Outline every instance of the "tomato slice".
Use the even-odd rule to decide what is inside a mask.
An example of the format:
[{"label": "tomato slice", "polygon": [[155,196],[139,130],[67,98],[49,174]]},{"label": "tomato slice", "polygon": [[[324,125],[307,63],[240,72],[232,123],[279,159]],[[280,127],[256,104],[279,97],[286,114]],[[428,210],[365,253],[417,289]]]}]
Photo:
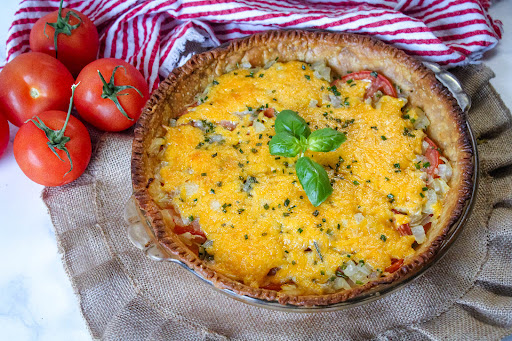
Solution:
[{"label": "tomato slice", "polygon": [[201,229],[198,222],[194,221],[189,225],[181,225],[176,224],[174,228],[174,232],[179,235],[189,232],[191,234],[196,237],[193,241],[202,244],[207,240],[206,236],[202,230]]},{"label": "tomato slice", "polygon": [[425,152],[425,156],[428,160],[430,164],[430,166],[426,168],[426,172],[431,176],[434,178],[439,178],[439,177],[435,172],[439,164],[444,164],[444,163],[440,158],[440,153],[439,153],[437,145],[431,140],[427,137],[425,137],[425,141],[429,144],[426,151]]},{"label": "tomato slice", "polygon": [[426,234],[431,227],[432,223],[432,222],[429,222],[423,225],[424,231]]},{"label": "tomato slice", "polygon": [[281,289],[281,284],[274,283],[270,283],[268,284],[259,288],[269,290],[280,291]]},{"label": "tomato slice", "polygon": [[384,270],[387,272],[392,273],[398,270],[402,265],[404,261],[404,259],[392,259],[392,264]]},{"label": "tomato slice", "polygon": [[397,229],[401,236],[410,235],[412,235],[412,232],[409,223],[404,224],[400,225]]},{"label": "tomato slice", "polygon": [[336,85],[347,82],[349,80],[366,80],[371,82],[371,85],[367,89],[365,96],[365,98],[372,98],[379,89],[383,94],[393,97],[397,98],[397,93],[395,88],[389,80],[384,76],[375,72],[371,71],[360,71],[352,73],[346,75],[339,80],[334,82],[339,82]]}]

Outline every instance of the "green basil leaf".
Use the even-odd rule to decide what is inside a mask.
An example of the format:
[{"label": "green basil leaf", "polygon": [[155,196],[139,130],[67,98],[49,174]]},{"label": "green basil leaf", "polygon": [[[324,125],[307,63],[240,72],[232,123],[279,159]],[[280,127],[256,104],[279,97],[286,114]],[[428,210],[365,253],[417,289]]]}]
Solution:
[{"label": "green basil leaf", "polygon": [[312,132],[308,139],[308,149],[315,152],[329,152],[337,149],[342,143],[346,141],[346,136],[345,134],[331,128],[324,128]]},{"label": "green basil leaf", "polygon": [[275,129],[276,133],[287,132],[294,136],[298,138],[302,136],[308,137],[311,132],[309,128],[304,119],[295,112],[291,110],[283,110],[277,115],[275,123]]},{"label": "green basil leaf", "polygon": [[323,167],[314,161],[307,157],[300,157],[295,166],[298,178],[310,201],[315,207],[320,205],[323,202],[331,195],[333,190],[327,173]]},{"label": "green basil leaf", "polygon": [[292,135],[286,132],[281,132],[272,137],[269,144],[270,154],[273,155],[278,155],[288,157],[292,157],[297,155],[301,151],[299,140]]}]

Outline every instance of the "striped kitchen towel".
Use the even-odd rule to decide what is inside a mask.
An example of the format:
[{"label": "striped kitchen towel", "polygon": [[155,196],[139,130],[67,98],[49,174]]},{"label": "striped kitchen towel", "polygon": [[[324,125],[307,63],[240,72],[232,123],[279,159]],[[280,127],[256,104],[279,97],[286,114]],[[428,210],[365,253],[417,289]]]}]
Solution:
[{"label": "striped kitchen towel", "polygon": [[[310,28],[366,34],[382,40],[426,61],[435,62],[446,67],[458,66],[479,61],[484,52],[494,47],[501,37],[502,23],[491,18],[487,12],[490,2],[486,0],[377,0],[370,1],[352,0],[181,0],[176,1],[162,0],[147,1],[137,0],[64,0],[65,7],[77,10],[87,15],[96,25],[100,34],[100,46],[99,57],[114,57],[124,59],[136,66],[146,77],[152,88],[156,88],[160,77],[164,77],[175,67],[184,63],[190,56],[185,51],[202,51],[236,38],[271,29]],[[9,31],[7,43],[7,62],[20,53],[29,51],[29,37],[30,29],[37,19],[57,9],[60,0],[22,0]]]}]

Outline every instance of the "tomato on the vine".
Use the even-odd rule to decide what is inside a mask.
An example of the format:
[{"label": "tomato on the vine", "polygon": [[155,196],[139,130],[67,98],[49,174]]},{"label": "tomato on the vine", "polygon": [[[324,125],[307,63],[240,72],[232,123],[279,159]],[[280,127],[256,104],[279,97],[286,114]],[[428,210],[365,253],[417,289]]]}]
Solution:
[{"label": "tomato on the vine", "polygon": [[68,105],[71,94],[71,86],[74,81],[72,75],[61,62],[54,58],[42,53],[36,52],[30,52],[19,55],[6,65],[0,73],[0,110],[10,122],[17,126],[23,125],[23,123],[37,114],[49,110],[66,110]]},{"label": "tomato on the vine", "polygon": [[6,149],[9,141],[9,125],[7,120],[1,115],[0,116],[0,157],[2,156]]},{"label": "tomato on the vine", "polygon": [[97,30],[92,21],[85,15],[79,11],[66,9],[62,8],[63,1],[61,0],[59,10],[50,13],[39,19],[34,25],[30,33],[30,47],[32,51],[44,53],[56,58],[62,62],[74,76],[77,76],[83,67],[96,59],[99,46],[99,39]]},{"label": "tomato on the vine", "polygon": [[25,175],[35,182],[47,186],[60,186],[71,182],[78,178],[85,170],[91,157],[92,149],[90,137],[86,127],[76,118],[70,115],[72,106],[73,95],[72,94],[68,112],[53,110],[44,112],[22,125],[16,134],[13,146],[15,159]]},{"label": "tomato on the vine", "polygon": [[146,102],[149,98],[149,88],[143,76],[134,66],[120,59],[106,58],[96,60],[85,67],[76,79],[81,85],[76,92],[75,106],[81,117],[99,129],[107,131],[122,131],[133,125],[139,117]]}]

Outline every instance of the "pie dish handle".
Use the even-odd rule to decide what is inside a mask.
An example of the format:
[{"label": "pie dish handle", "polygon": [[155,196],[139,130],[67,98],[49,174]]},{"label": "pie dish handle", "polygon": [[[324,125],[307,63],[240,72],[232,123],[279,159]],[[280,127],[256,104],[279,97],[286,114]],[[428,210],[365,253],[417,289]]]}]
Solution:
[{"label": "pie dish handle", "polygon": [[454,75],[443,69],[437,64],[429,62],[423,62],[424,65],[432,71],[433,71],[437,79],[445,86],[449,89],[454,97],[457,101],[459,106],[463,111],[467,113],[471,106],[471,99],[464,91],[458,79]]},{"label": "pie dish handle", "polygon": [[141,210],[137,204],[134,196],[131,196],[125,205],[124,218],[126,225],[128,238],[133,245],[144,252],[146,256],[155,261],[169,261],[183,264],[180,260],[174,256],[164,251],[159,245],[152,231],[149,223]]}]

